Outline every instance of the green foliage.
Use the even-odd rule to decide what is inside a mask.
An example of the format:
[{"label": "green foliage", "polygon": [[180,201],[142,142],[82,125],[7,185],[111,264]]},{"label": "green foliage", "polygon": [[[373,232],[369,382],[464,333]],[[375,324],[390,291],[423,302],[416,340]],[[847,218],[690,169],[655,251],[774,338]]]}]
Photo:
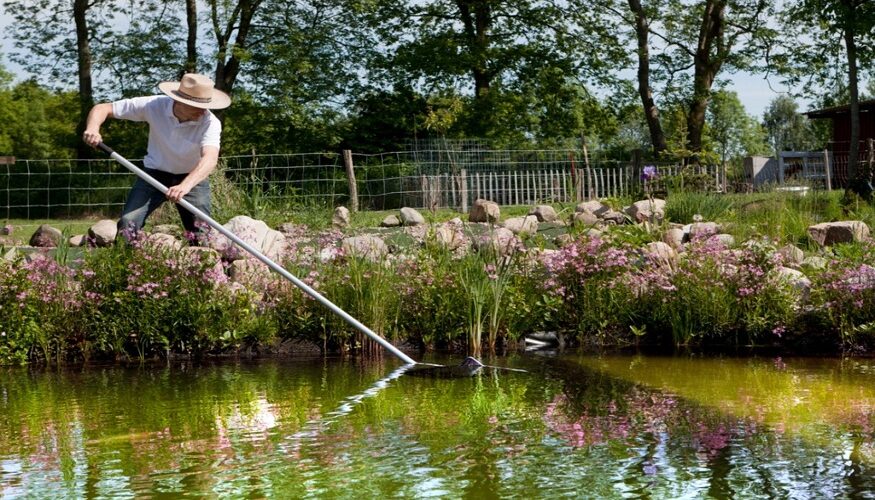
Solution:
[{"label": "green foliage", "polygon": [[694,222],[693,215],[700,215],[702,220],[709,221],[725,220],[731,218],[735,203],[733,198],[696,191],[680,190],[674,191],[667,197],[665,211],[666,217],[669,221],[684,224]]},{"label": "green foliage", "polygon": [[782,151],[805,151],[812,150],[820,146],[815,139],[811,123],[797,111],[798,106],[792,98],[787,96],[779,96],[772,100],[764,115],[764,124],[769,136],[769,141],[775,154]]}]

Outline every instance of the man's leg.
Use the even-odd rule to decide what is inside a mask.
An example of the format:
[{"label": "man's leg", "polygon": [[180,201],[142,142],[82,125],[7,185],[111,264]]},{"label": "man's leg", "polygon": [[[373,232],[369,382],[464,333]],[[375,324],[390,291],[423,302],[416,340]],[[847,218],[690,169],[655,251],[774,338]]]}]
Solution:
[{"label": "man's leg", "polygon": [[[210,186],[208,180],[204,180],[191,189],[183,198],[208,216],[211,216],[211,205]],[[197,218],[190,212],[178,204],[176,206],[187,234],[190,233],[199,244],[203,238],[204,234],[203,222],[197,224]]]},{"label": "man's leg", "polygon": [[138,177],[129,193],[120,219],[117,224],[119,235],[124,236],[128,240],[140,230],[145,223],[146,218],[166,200],[165,196],[159,191]]}]

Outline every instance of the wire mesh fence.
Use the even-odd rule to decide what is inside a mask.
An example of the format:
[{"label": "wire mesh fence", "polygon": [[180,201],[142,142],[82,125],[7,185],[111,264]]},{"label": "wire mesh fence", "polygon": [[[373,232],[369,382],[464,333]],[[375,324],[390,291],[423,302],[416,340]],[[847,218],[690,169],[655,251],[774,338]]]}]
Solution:
[{"label": "wire mesh fence", "polygon": [[[572,202],[595,198],[615,197],[640,192],[641,161],[591,161],[581,150],[569,149],[532,150],[493,150],[472,142],[467,148],[423,149],[375,154],[343,153],[312,153],[221,157],[219,175],[223,175],[233,187],[245,196],[292,205],[326,206],[355,205],[364,210],[389,210],[405,206],[429,209],[449,207],[465,211],[479,197],[507,205],[529,205],[539,203]],[[121,166],[108,160],[20,160],[12,164],[0,165],[0,206],[6,218],[50,218],[99,214],[114,216],[119,213],[134,177]],[[698,174],[713,179],[712,186],[723,186],[722,169],[715,166],[698,166]],[[676,175],[683,167],[673,164],[655,164],[662,176]]]}]

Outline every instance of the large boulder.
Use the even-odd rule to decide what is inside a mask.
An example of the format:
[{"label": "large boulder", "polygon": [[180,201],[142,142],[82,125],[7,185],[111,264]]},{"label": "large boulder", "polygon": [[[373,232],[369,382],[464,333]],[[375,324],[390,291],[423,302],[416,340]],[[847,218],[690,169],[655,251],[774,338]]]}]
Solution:
[{"label": "large boulder", "polygon": [[477,199],[473,204],[469,212],[469,222],[492,223],[497,222],[500,218],[500,209],[498,204],[489,200]]},{"label": "large boulder", "polygon": [[578,225],[589,226],[594,225],[600,221],[599,217],[592,212],[584,211],[572,213],[571,220],[571,225]]},{"label": "large boulder", "polygon": [[[271,229],[265,222],[241,215],[232,218],[224,225],[226,229],[272,260],[277,261],[282,255],[285,250],[286,244],[284,235],[278,231]],[[220,233],[213,231],[207,239],[209,247],[218,251],[227,260],[235,260],[239,258],[247,258],[251,257],[246,251],[240,248],[229,239]]]},{"label": "large boulder", "polygon": [[601,216],[612,209],[607,205],[597,200],[589,200],[591,201],[582,202],[576,205],[575,212],[587,212],[593,214],[597,216]]},{"label": "large boulder", "polygon": [[457,224],[453,223],[446,223],[436,227],[434,235],[438,244],[450,250],[457,250],[467,245],[468,240],[463,231],[461,221]]},{"label": "large boulder", "polygon": [[537,233],[538,227],[538,219],[532,215],[524,217],[515,217],[507,219],[502,226],[508,229],[515,234],[520,235],[526,234],[531,235]]},{"label": "large boulder", "polygon": [[645,252],[657,266],[666,268],[673,269],[677,263],[678,255],[675,250],[667,243],[660,241],[648,243],[645,247]]},{"label": "large boulder", "polygon": [[511,230],[503,227],[499,227],[488,233],[480,236],[474,242],[475,249],[479,251],[492,251],[499,255],[506,255],[517,249],[518,240]]},{"label": "large boulder", "polygon": [[335,208],[332,219],[332,226],[339,228],[348,228],[350,225],[350,211],[345,207],[341,206],[336,208]]},{"label": "large boulder", "polygon": [[673,249],[678,250],[682,248],[686,240],[687,235],[682,228],[672,227],[666,230],[663,234],[662,241],[672,247]]},{"label": "large boulder", "polygon": [[390,214],[384,218],[380,225],[382,227],[398,227],[402,225],[402,222],[398,216],[394,214]]},{"label": "large boulder", "polygon": [[634,203],[625,210],[626,214],[635,222],[657,222],[663,220],[665,216],[665,200],[655,198],[651,199],[640,200]]},{"label": "large boulder", "polygon": [[361,257],[376,262],[382,260],[389,252],[388,246],[382,239],[374,235],[360,235],[346,238],[342,240],[341,247],[344,251],[346,255]]},{"label": "large boulder", "polygon": [[47,224],[41,224],[31,237],[29,242],[30,246],[41,248],[57,247],[61,241],[63,236],[61,231]]},{"label": "large boulder", "polygon": [[539,222],[552,222],[557,219],[557,215],[553,207],[549,205],[538,205],[529,211],[528,215],[536,217]]},{"label": "large boulder", "polygon": [[103,219],[92,225],[88,230],[88,238],[96,247],[106,247],[112,245],[116,238],[118,232],[116,220]]},{"label": "large boulder", "polygon": [[400,209],[400,214],[399,218],[403,226],[416,226],[424,224],[426,222],[423,216],[416,210],[412,208],[408,207],[404,207]]},{"label": "large boulder", "polygon": [[821,246],[829,246],[839,243],[853,242],[862,241],[869,238],[870,229],[863,221],[838,221],[818,224],[809,227],[808,232],[810,237]]}]

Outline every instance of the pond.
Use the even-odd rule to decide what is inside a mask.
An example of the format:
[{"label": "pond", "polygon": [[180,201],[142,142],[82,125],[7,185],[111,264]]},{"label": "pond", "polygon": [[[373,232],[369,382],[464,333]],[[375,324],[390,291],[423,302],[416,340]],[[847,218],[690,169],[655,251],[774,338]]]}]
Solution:
[{"label": "pond", "polygon": [[[564,354],[551,356],[529,354],[489,359],[492,364],[525,369],[529,372],[489,371],[462,380],[402,376],[394,359],[375,362],[336,359],[268,360],[138,367],[88,367],[40,370],[6,369],[0,372],[0,496],[75,497],[173,496],[292,497],[580,497],[601,498],[875,497],[875,360],[741,357]],[[459,363],[459,358],[433,357],[428,361]]]}]

